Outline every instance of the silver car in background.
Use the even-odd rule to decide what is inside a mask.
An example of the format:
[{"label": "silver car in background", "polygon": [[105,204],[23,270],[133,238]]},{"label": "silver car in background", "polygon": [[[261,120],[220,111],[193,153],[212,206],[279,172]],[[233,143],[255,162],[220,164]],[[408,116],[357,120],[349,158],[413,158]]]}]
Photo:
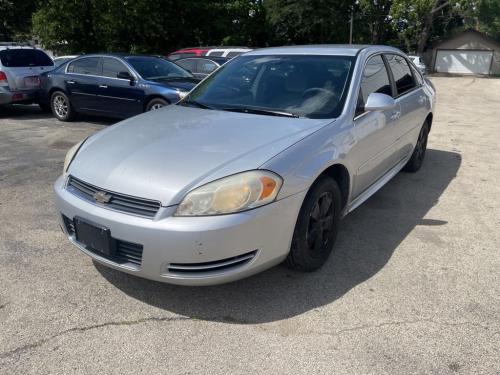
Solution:
[{"label": "silver car in background", "polygon": [[40,80],[39,75],[44,72],[52,70],[54,66],[52,59],[43,51],[32,47],[18,46],[0,46],[0,105],[7,104],[29,104],[37,101],[36,95],[40,85]]},{"label": "silver car in background", "polygon": [[420,56],[412,55],[407,56],[409,57],[414,64],[418,69],[422,75],[425,75],[426,73],[426,66],[423,60]]},{"label": "silver car in background", "polygon": [[244,54],[227,63],[193,89],[189,95],[176,105],[131,118],[97,133],[72,148],[67,154],[63,175],[55,182],[55,193],[61,226],[71,242],[98,262],[118,270],[153,280],[186,285],[207,285],[227,282],[249,276],[285,261],[292,269],[314,271],[326,262],[333,248],[341,218],[364,202],[401,170],[414,172],[421,168],[432,123],[435,95],[433,87],[400,50],[382,46],[346,46],[324,45],[261,49]]}]

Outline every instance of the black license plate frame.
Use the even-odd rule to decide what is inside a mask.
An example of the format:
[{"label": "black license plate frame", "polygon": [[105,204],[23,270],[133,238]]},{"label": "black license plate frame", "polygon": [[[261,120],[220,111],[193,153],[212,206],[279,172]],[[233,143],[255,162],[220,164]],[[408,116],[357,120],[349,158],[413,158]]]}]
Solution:
[{"label": "black license plate frame", "polygon": [[82,218],[80,217],[75,217],[74,219],[75,235],[76,241],[84,246],[88,250],[98,254],[99,255],[110,256],[114,256],[116,252],[113,239],[112,240],[110,229],[106,227]]}]

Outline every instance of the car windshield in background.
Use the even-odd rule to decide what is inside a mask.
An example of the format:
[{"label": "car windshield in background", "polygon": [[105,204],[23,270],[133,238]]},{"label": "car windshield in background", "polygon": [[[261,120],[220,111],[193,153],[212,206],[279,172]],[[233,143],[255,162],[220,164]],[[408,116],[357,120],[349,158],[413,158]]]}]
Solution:
[{"label": "car windshield in background", "polygon": [[128,57],[126,59],[142,77],[147,80],[157,81],[172,80],[180,78],[189,78],[193,76],[190,73],[173,63],[162,58],[141,56],[142,57]]},{"label": "car windshield in background", "polygon": [[23,49],[20,48],[16,49],[5,49],[0,51],[0,60],[3,66],[8,67],[20,67],[43,66],[53,66],[54,64],[52,60],[48,55],[43,52],[39,50],[33,49]]},{"label": "car windshield in background", "polygon": [[355,58],[346,56],[318,56],[288,55],[256,56],[241,56],[227,63],[216,72],[203,81],[181,104],[223,110],[276,115],[284,115],[314,118],[329,118],[338,117],[342,110]]}]

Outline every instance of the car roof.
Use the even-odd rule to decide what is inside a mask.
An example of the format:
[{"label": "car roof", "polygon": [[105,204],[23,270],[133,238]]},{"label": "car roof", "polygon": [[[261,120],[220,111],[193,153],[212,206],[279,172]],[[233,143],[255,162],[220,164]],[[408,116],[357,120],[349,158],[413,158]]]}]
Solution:
[{"label": "car roof", "polygon": [[218,56],[208,56],[204,55],[206,56],[189,56],[181,58],[174,61],[176,62],[184,60],[188,60],[188,59],[192,60],[194,59],[198,60],[202,59],[209,60],[219,63],[223,63],[228,61],[231,59],[230,58]]},{"label": "car roof", "polygon": [[30,46],[11,45],[0,45],[0,50],[13,49],[24,49],[37,50],[37,48]]},{"label": "car roof", "polygon": [[255,50],[245,53],[246,56],[251,55],[265,55],[280,54],[287,55],[285,54],[294,55],[294,54],[301,55],[327,55],[350,56],[356,56],[361,51],[366,49],[374,52],[378,51],[393,52],[402,52],[394,47],[379,45],[365,45],[321,44],[319,45],[302,45],[264,48]]},{"label": "car roof", "polygon": [[141,57],[153,57],[166,59],[163,56],[159,55],[153,55],[139,54],[119,53],[93,53],[91,54],[86,54],[78,56],[79,57],[113,57],[120,58]]}]

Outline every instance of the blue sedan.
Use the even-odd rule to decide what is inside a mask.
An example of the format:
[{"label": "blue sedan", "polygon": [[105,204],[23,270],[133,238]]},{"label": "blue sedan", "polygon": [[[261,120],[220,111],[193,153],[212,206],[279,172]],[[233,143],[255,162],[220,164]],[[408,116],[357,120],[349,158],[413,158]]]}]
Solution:
[{"label": "blue sedan", "polygon": [[163,58],[155,56],[111,54],[94,54],[79,57],[61,65],[53,71],[42,74],[41,83],[40,102],[46,107],[51,109],[56,118],[62,121],[71,121],[77,113],[82,113],[124,118],[132,116],[143,112],[157,109],[178,101],[186,95],[199,82],[192,74],[175,64]]}]

